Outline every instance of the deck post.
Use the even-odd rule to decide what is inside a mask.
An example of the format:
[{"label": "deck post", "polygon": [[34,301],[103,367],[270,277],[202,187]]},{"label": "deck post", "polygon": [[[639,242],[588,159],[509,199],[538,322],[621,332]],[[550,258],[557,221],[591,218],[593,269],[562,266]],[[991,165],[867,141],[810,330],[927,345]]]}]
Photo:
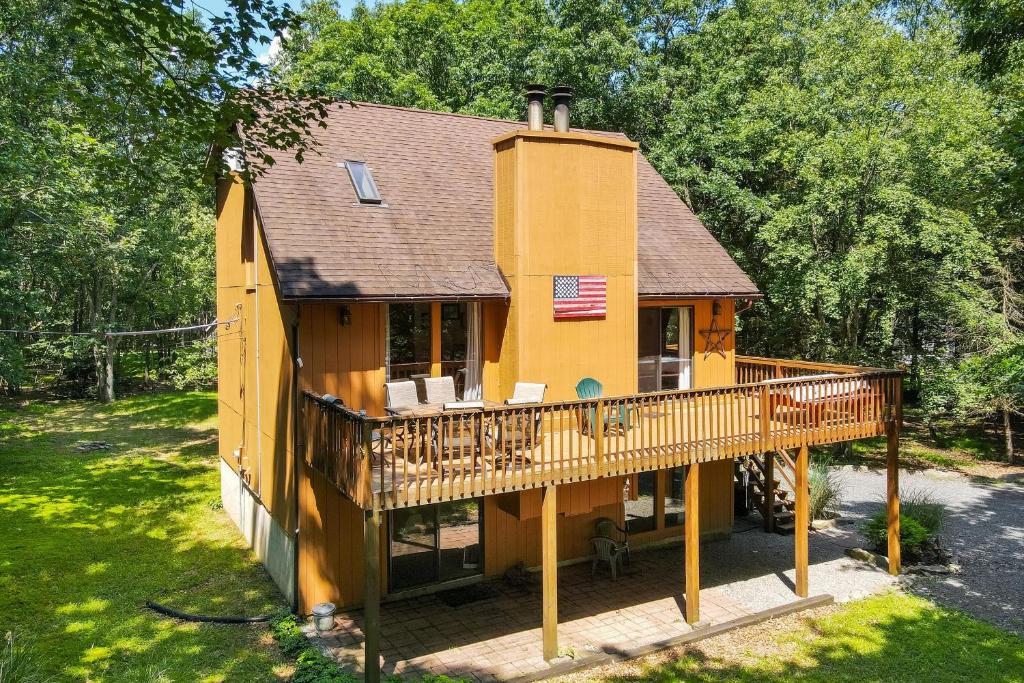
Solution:
[{"label": "deck post", "polygon": [[[900,429],[898,413],[897,409],[891,409],[886,424],[887,448],[887,518],[888,572],[893,575],[899,575],[901,568],[900,526],[899,464],[899,433]],[[896,386],[899,391],[899,381]]]},{"label": "deck post", "polygon": [[795,591],[797,595],[804,598],[808,597],[808,581],[809,509],[809,479],[808,475],[809,463],[809,451],[807,445],[802,445],[799,449],[796,462],[795,483],[795,582]]},{"label": "deck post", "polygon": [[549,483],[543,490],[541,517],[542,565],[542,626],[543,656],[546,661],[558,657],[558,646],[557,625],[558,621],[557,594],[557,486]]},{"label": "deck post", "polygon": [[764,454],[764,464],[765,488],[764,492],[765,504],[765,515],[764,524],[766,532],[773,533],[775,530],[775,507],[777,499],[775,481],[775,455],[774,451],[766,451]]},{"label": "deck post", "polygon": [[381,670],[379,658],[380,646],[380,546],[381,512],[377,509],[364,510],[364,601],[363,610],[364,622],[363,626],[364,638],[364,680],[368,683],[379,683]]},{"label": "deck post", "polygon": [[695,462],[688,465],[686,469],[684,485],[685,582],[685,619],[688,624],[693,624],[699,621],[699,592],[700,588],[699,557],[700,524],[699,519],[699,465]]}]

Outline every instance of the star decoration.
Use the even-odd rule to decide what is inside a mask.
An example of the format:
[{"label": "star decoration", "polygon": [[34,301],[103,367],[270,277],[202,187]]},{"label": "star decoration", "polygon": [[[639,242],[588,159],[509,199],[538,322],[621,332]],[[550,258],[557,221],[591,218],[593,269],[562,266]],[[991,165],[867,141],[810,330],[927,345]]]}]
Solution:
[{"label": "star decoration", "polygon": [[718,318],[717,314],[713,315],[711,324],[709,328],[699,331],[705,340],[704,360],[706,360],[712,352],[717,352],[724,358],[727,356],[725,348],[725,342],[732,329],[724,329],[719,327]]}]

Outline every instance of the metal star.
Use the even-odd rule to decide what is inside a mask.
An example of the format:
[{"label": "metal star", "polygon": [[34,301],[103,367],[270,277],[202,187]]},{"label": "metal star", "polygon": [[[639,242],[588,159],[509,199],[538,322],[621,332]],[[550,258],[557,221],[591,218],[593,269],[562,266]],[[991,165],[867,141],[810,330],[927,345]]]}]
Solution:
[{"label": "metal star", "polygon": [[714,314],[710,327],[699,332],[705,339],[704,359],[706,360],[712,352],[716,352],[726,359],[725,341],[732,330],[719,328],[718,320],[718,316]]}]

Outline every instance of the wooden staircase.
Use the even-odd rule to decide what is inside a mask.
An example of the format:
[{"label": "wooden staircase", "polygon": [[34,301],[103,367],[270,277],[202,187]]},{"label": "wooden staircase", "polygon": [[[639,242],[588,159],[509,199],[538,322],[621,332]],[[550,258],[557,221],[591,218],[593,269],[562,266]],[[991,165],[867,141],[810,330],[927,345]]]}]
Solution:
[{"label": "wooden staircase", "polygon": [[766,531],[782,534],[792,533],[795,528],[795,463],[792,457],[784,450],[749,456],[746,466],[749,473],[750,498],[754,506],[760,511]]}]

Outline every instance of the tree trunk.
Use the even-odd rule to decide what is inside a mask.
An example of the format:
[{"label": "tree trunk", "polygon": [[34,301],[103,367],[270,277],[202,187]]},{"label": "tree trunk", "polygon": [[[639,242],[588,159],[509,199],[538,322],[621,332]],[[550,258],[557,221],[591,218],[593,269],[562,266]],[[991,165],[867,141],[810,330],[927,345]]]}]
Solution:
[{"label": "tree trunk", "polygon": [[1003,415],[1003,423],[1005,443],[1006,455],[1008,463],[1012,465],[1015,464],[1011,412],[1009,409],[1004,408],[1002,411]]}]

